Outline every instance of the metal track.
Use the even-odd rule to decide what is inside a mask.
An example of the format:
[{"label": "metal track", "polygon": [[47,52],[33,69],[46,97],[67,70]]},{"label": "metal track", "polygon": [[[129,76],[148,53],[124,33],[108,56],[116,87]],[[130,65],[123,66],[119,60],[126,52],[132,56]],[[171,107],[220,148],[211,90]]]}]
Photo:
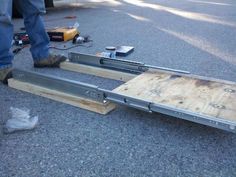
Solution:
[{"label": "metal track", "polygon": [[141,62],[139,62],[127,60],[114,59],[101,57],[90,55],[78,53],[70,52],[68,55],[69,61],[72,62],[87,65],[115,70],[124,72],[129,73],[136,74],[140,74],[150,69],[155,69],[168,71],[175,72],[183,74],[190,74],[190,72],[186,71],[178,70],[169,68],[153,66],[151,65],[147,65]]},{"label": "metal track", "polygon": [[98,101],[103,102],[109,101],[131,107],[152,113],[152,112],[156,112],[187,120],[198,123],[221,129],[233,132],[236,132],[236,123],[231,121],[226,120],[194,113],[195,112],[191,112],[159,104],[156,104],[142,100],[129,97],[115,93],[109,90],[99,88],[99,87],[92,85],[61,78],[49,75],[41,74],[35,72],[18,70],[14,70],[13,75],[14,79],[24,82],[31,83],[40,86],[48,88],[66,93],[72,94],[76,96],[88,98]]},{"label": "metal track", "polygon": [[205,125],[232,132],[236,133],[236,124],[235,122],[217,118],[199,114],[181,109],[178,109],[174,107],[166,106],[162,104],[158,104],[145,101],[144,100],[136,99],[118,94],[111,91],[104,90],[98,89],[104,92],[104,99],[113,102],[131,107],[148,112],[152,113],[153,112],[160,113],[174,117]]},{"label": "metal track", "polygon": [[72,80],[57,77],[30,71],[26,71],[20,70],[15,69],[14,71],[13,69],[13,78],[17,80],[25,82],[44,87],[54,90],[55,90],[81,97],[89,98],[98,101],[102,102],[104,100],[103,96],[103,92],[99,91],[98,87],[96,86]]}]

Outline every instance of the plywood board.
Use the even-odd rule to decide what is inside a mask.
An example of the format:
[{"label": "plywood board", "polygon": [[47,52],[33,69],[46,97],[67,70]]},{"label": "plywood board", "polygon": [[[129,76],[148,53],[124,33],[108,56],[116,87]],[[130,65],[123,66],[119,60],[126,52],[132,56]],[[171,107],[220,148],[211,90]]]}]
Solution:
[{"label": "plywood board", "polygon": [[98,76],[100,77],[112,79],[116,80],[125,81],[125,82],[130,80],[137,76],[137,75],[113,70],[102,68],[91,66],[80,64],[69,62],[65,61],[67,62],[63,62],[60,64],[60,68],[66,70],[82,73],[87,74]]},{"label": "plywood board", "polygon": [[72,105],[78,107],[88,110],[98,113],[102,114],[106,114],[113,110],[116,107],[115,104],[108,102],[104,103],[98,102],[84,98],[65,93],[59,91],[53,90],[43,87],[32,84],[26,82],[22,82],[14,79],[9,79],[8,82],[8,86],[16,89],[31,93],[37,95],[41,96],[57,101]]},{"label": "plywood board", "polygon": [[119,94],[144,100],[150,102],[181,109],[192,112],[227,120],[236,121],[236,83],[219,81],[205,78],[196,78],[179,75],[172,74],[165,72],[154,71],[150,71],[142,74],[122,85],[114,90],[114,92]]}]

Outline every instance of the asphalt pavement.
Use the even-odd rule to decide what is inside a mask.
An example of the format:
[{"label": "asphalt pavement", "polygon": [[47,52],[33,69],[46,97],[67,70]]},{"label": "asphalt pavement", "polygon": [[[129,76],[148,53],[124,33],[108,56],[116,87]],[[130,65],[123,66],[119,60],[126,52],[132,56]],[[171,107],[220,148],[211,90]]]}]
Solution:
[{"label": "asphalt pavement", "polygon": [[[48,177],[55,176],[78,177],[97,176],[102,177],[109,176],[136,177],[140,176],[187,177],[236,177],[236,134],[156,113],[152,114],[121,106],[107,115],[101,115],[58,102],[12,89],[0,83],[0,125],[4,124],[10,117],[10,107],[26,108],[30,109],[32,114],[39,116],[39,125],[32,131],[25,131],[1,136],[0,153],[0,177]],[[70,50],[84,53],[93,54],[104,51],[106,46],[130,45],[135,47],[135,51],[124,59],[139,61],[153,65],[188,71],[194,74],[228,80],[236,82],[236,0],[149,0],[145,1],[137,0],[110,1],[92,0],[83,1],[71,1],[71,4],[58,1],[56,8],[50,9],[44,17],[46,28],[72,25],[77,21],[80,25],[81,34],[89,34],[93,40],[93,46],[89,48],[79,47]],[[120,82],[102,78],[55,69],[33,69],[32,60],[28,47],[15,56],[14,67],[46,73],[95,85],[111,90],[121,84]],[[14,19],[15,31],[19,31],[23,24],[23,19]],[[51,43],[58,47],[71,46],[71,42],[66,43]],[[70,51],[62,51],[54,50],[53,52],[66,54]],[[77,19],[69,19],[65,16],[77,16]]]}]

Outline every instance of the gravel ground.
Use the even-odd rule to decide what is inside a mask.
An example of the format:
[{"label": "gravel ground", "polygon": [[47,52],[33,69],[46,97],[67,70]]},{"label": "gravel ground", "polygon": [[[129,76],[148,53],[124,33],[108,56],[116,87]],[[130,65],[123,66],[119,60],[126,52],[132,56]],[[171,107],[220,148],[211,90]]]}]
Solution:
[{"label": "gravel ground", "polygon": [[[5,135],[1,136],[0,153],[0,177],[57,176],[136,176],[167,176],[231,177],[236,177],[236,135],[231,133],[159,114],[148,114],[144,112],[121,106],[109,114],[104,116],[61,103],[12,89],[0,84],[0,126],[10,117],[10,107],[29,108],[33,115],[39,115],[39,126],[34,130]],[[76,20],[63,18],[69,15],[77,15],[81,33],[90,35],[94,41],[92,48],[79,47],[71,50],[86,53],[94,54],[104,50],[105,46],[112,45],[135,45],[135,51],[126,58],[154,65],[189,71],[194,74],[213,77],[227,80],[236,81],[236,2],[232,0],[181,0],[177,1],[165,0],[126,0],[122,1],[74,1],[81,3],[76,6],[64,6],[59,0],[59,6],[54,9],[50,9],[44,17],[47,28],[64,25],[72,25]],[[28,69],[51,74],[92,84],[109,89],[114,88],[122,83],[116,81],[54,69],[32,69],[32,60],[28,49],[25,49],[15,57],[14,66],[18,68]],[[15,31],[19,31],[23,24],[22,19],[14,19]],[[58,46],[69,46],[71,43],[54,43]],[[67,52],[54,51],[67,54]]]}]

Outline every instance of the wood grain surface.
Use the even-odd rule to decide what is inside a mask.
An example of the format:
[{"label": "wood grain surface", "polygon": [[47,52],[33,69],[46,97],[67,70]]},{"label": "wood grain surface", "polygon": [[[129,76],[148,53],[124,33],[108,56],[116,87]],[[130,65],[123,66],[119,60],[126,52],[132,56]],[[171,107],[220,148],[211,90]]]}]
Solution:
[{"label": "wood grain surface", "polygon": [[216,80],[212,80],[207,78],[196,78],[179,75],[172,74],[165,72],[157,72],[159,71],[152,72],[148,71],[138,76],[124,84],[114,90],[114,92],[127,96],[136,98],[155,103],[173,107],[197,113],[218,118],[236,121],[236,83],[230,82],[221,82]]}]

